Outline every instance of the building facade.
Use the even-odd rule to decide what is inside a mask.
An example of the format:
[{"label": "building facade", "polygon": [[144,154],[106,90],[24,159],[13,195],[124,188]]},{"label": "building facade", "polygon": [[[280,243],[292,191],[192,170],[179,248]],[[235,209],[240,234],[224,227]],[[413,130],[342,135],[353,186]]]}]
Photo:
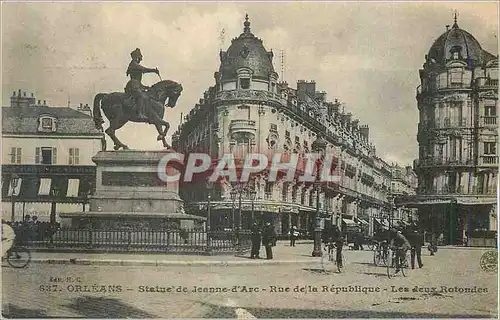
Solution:
[{"label": "building facade", "polygon": [[[77,110],[65,107],[49,107],[45,101],[36,100],[32,93],[29,97],[20,90],[11,96],[11,105],[2,109],[2,218],[10,220],[12,215],[12,201],[14,201],[15,220],[21,220],[24,214],[37,215],[41,220],[48,219],[56,210],[55,204],[59,204],[56,212],[80,211],[95,182],[95,165],[91,159],[102,147],[103,133],[96,129],[86,107],[81,105]],[[17,182],[11,183],[17,174]]]},{"label": "building facade", "polygon": [[[220,68],[214,75],[215,85],[209,88],[188,115],[173,136],[173,146],[176,151],[184,153],[203,152],[210,154],[212,159],[220,159],[223,155],[232,153],[238,159],[250,152],[264,154],[270,159],[274,153],[295,153],[299,156],[312,151],[312,144],[321,134],[327,141],[327,153],[334,154],[336,171],[340,176],[340,182],[324,185],[320,191],[319,210],[327,223],[342,221],[344,228],[361,227],[371,234],[383,215],[390,210],[389,198],[391,182],[391,166],[376,156],[375,148],[369,141],[369,127],[361,124],[352,114],[347,112],[338,100],[328,101],[326,92],[317,90],[315,81],[298,81],[296,89],[279,80],[273,66],[273,52],[265,49],[262,41],[250,31],[250,23],[247,17],[242,35],[233,40],[227,51],[220,51]],[[282,180],[274,182],[267,181],[267,171],[254,176],[246,186],[234,185],[225,181],[212,186],[205,181],[197,181],[187,184],[181,184],[180,193],[191,213],[205,215],[207,211],[207,196],[211,195],[211,223],[214,228],[249,227],[253,216],[274,223],[277,234],[287,234],[291,225],[296,225],[299,229],[311,231],[314,227],[314,217],[316,210],[316,190],[313,183],[301,182],[296,179],[290,183]],[[255,200],[248,192],[239,192],[244,186],[256,192]],[[236,196],[231,197],[231,190],[237,190]]]},{"label": "building facade", "polygon": [[[415,196],[416,194],[418,183],[418,178],[415,172],[411,166],[402,167],[397,164],[393,164],[392,166],[391,195],[396,199],[403,197]],[[395,208],[394,217],[393,217],[397,224],[405,225],[411,222],[416,222],[418,219],[418,213],[416,208],[401,206]]]},{"label": "building facade", "polygon": [[415,160],[414,167],[418,176],[418,196],[400,203],[420,208],[420,220],[425,221],[428,231],[444,235],[446,243],[451,244],[463,243],[467,236],[482,230],[496,230],[497,218],[496,201],[498,177],[498,57],[484,50],[472,35],[459,27],[455,17],[455,23],[435,41],[425,58],[425,62],[420,72],[421,83],[418,87],[416,96],[419,113],[419,121],[418,130],[419,158]]}]

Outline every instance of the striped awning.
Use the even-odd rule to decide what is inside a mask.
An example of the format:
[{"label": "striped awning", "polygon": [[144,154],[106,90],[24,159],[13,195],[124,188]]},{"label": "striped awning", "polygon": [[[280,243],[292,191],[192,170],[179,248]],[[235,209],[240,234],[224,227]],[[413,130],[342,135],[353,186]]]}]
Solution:
[{"label": "striped awning", "polygon": [[358,219],[358,221],[362,224],[368,225],[369,224],[366,220],[362,219]]},{"label": "striped awning", "polygon": [[78,195],[79,186],[80,180],[78,179],[69,179],[68,182],[68,187],[66,195],[68,197],[77,197]]},{"label": "striped awning", "polygon": [[52,182],[52,179],[48,178],[41,178],[40,180],[40,184],[38,192],[38,195],[50,195],[51,186]]},{"label": "striped awning", "polygon": [[355,222],[353,221],[355,220],[347,219],[344,218],[342,219],[345,224],[346,222],[346,225],[352,225],[357,226],[357,223]]}]

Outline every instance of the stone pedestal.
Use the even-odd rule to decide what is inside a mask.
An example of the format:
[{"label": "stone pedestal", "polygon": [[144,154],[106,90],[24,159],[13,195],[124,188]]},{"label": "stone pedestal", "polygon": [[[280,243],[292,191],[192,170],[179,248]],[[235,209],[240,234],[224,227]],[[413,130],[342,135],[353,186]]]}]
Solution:
[{"label": "stone pedestal", "polygon": [[[66,214],[61,214],[62,218],[71,219],[71,227],[84,227],[90,225],[97,229],[145,228],[150,229],[159,229],[166,228],[172,223],[176,223],[179,227],[190,228],[194,226],[194,220],[202,221],[206,218],[185,214],[183,206],[183,200],[178,196],[179,182],[162,182],[158,175],[158,165],[161,159],[169,151],[151,151],[121,150],[119,151],[101,151],[91,159],[97,164],[97,173],[95,194],[90,197],[90,211]],[[170,166],[166,170],[170,176],[180,172],[179,168]]]}]

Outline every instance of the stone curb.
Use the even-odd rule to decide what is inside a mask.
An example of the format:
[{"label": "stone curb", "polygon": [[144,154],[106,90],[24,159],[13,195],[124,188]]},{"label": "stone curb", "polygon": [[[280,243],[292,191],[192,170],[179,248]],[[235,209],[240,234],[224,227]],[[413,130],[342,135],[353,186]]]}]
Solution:
[{"label": "stone curb", "polygon": [[257,266],[272,265],[313,263],[318,261],[313,259],[307,260],[265,260],[267,259],[244,261],[202,261],[204,260],[196,261],[182,261],[154,260],[115,260],[107,259],[109,260],[79,259],[40,259],[32,259],[30,262],[40,264],[53,264],[76,265],[94,265],[117,266]]}]

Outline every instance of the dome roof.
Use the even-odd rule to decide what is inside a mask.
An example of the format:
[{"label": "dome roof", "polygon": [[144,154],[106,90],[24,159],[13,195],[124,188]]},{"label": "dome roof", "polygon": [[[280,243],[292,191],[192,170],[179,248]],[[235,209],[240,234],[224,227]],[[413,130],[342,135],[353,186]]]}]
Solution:
[{"label": "dome roof", "polygon": [[428,56],[429,61],[432,59],[436,62],[443,65],[453,58],[453,53],[458,51],[460,60],[469,61],[471,65],[480,65],[492,59],[495,59],[495,56],[482,49],[478,41],[469,33],[459,27],[455,18],[455,22],[452,27],[444,33],[434,42],[429,51]]},{"label": "dome roof", "polygon": [[250,23],[248,20],[248,15],[246,15],[243,33],[237,38],[233,39],[231,44],[227,51],[221,51],[220,54],[221,63],[219,71],[223,80],[237,79],[237,70],[241,68],[248,68],[252,70],[253,74],[253,78],[268,80],[271,74],[275,73],[272,61],[273,55],[272,51],[268,52],[264,47],[261,39],[254,36],[250,31]]}]

